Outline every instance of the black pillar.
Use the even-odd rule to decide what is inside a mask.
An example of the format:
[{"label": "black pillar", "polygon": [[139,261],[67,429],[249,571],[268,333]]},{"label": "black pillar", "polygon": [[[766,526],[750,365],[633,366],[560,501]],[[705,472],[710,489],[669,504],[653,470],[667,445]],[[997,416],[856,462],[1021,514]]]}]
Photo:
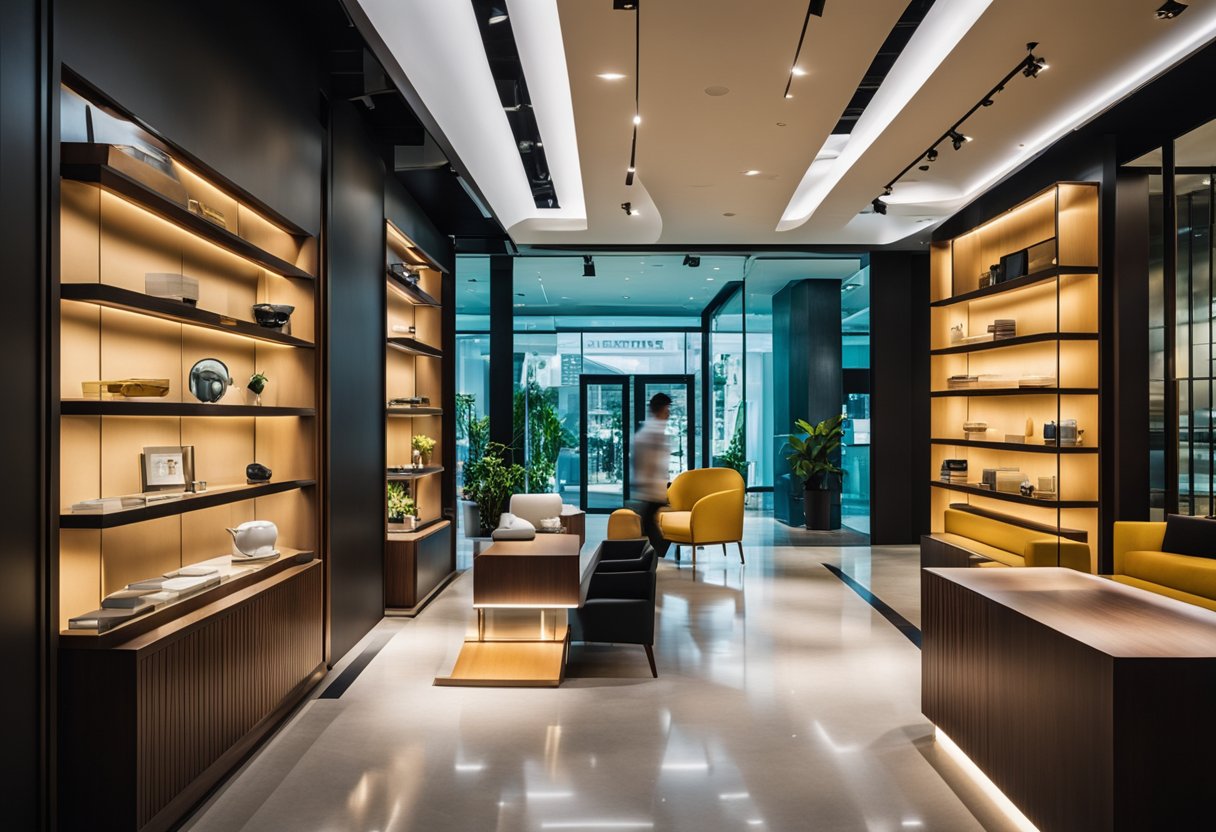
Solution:
[{"label": "black pillar", "polygon": [[513,352],[513,257],[504,254],[490,256],[490,374],[488,411],[490,419],[490,440],[508,446],[513,444],[514,357]]},{"label": "black pillar", "polygon": [[[812,279],[791,283],[775,295],[773,301],[774,406],[774,506],[776,519],[794,525],[804,522],[802,485],[791,474],[782,449],[796,419],[804,419],[813,424],[840,414],[842,409],[842,346],[840,281]],[[838,527],[840,520],[839,493],[832,506],[832,527]]]},{"label": "black pillar", "polygon": [[871,405],[871,544],[912,544],[929,530],[930,429],[929,364],[929,265],[927,253],[875,252],[870,255]]}]

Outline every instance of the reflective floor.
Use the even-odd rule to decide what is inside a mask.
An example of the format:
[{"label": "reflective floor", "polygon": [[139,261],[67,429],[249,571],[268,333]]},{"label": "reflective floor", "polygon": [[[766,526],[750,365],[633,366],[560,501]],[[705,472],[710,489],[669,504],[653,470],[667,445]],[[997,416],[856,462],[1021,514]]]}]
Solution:
[{"label": "reflective floor", "polygon": [[1013,827],[932,740],[932,730],[919,711],[919,649],[823,563],[834,564],[915,625],[920,621],[915,547],[774,547],[783,535],[770,518],[748,516],[747,567],[711,548],[698,557],[698,570],[663,562],[659,573],[658,680],[652,679],[641,647],[574,647],[567,681],[559,690],[434,688],[432,679],[449,671],[471,619],[471,576],[465,573],[415,620],[384,620],[329,677],[330,681],[363,649],[383,647],[339,699],[314,699],[185,826],[196,832],[246,830],[696,830],[1003,830]]}]

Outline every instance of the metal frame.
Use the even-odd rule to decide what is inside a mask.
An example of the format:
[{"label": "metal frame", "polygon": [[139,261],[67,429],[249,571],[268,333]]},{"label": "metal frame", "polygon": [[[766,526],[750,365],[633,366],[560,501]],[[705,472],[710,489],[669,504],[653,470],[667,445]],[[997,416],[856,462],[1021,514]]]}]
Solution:
[{"label": "metal frame", "polygon": [[625,418],[630,412],[630,376],[601,374],[580,374],[579,384],[580,442],[579,466],[580,470],[580,508],[588,514],[607,514],[616,509],[608,508],[593,508],[588,506],[588,456],[587,451],[588,397],[587,393],[590,386],[619,386],[622,392],[622,507],[628,498],[630,487],[631,443],[631,432]]}]

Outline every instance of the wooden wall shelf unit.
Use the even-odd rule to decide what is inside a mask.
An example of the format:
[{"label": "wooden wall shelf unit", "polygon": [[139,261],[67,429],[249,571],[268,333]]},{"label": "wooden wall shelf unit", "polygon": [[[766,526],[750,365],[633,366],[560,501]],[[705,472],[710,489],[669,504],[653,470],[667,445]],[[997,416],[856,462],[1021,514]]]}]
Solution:
[{"label": "wooden wall shelf unit", "polygon": [[[421,396],[440,406],[385,407],[386,483],[406,488],[416,507],[418,528],[408,533],[387,528],[385,546],[385,611],[391,615],[413,615],[448,581],[455,571],[451,496],[444,493],[445,467],[437,463],[413,470],[413,438],[421,434],[436,440],[431,459],[441,462],[447,444],[456,441],[442,406],[454,395],[445,385],[444,330],[453,310],[441,305],[445,281],[452,279],[391,221],[386,221],[386,355],[385,402]],[[399,278],[389,266],[402,263],[419,278],[417,284]],[[411,336],[394,336],[394,329],[413,327]]]},{"label": "wooden wall shelf unit", "polygon": [[[171,142],[147,131],[135,117],[82,81],[79,89],[61,88],[62,118],[82,118],[88,104],[99,136],[122,136],[125,145],[62,143],[57,216],[58,270],[52,282],[54,416],[59,424],[51,444],[55,499],[53,564],[57,606],[51,613],[59,676],[59,800],[61,825],[146,830],[170,828],[303,698],[325,673],[324,552],[320,546],[318,469],[321,411],[318,381],[322,326],[316,240]],[[202,564],[225,577],[224,584],[161,606],[107,632],[69,627],[129,585]],[[193,448],[192,480],[208,482],[208,490],[109,513],[72,512],[73,504],[142,492],[144,448]],[[245,572],[231,573],[232,541],[226,530],[255,519],[275,522],[281,558]],[[90,383],[107,379],[169,379],[168,393],[160,398],[89,398]],[[191,368],[207,357],[223,362],[233,380],[216,403],[202,403],[190,390]],[[147,294],[153,275],[179,275],[197,282],[197,304]],[[263,302],[291,306],[290,333],[257,325],[252,307]],[[254,461],[273,470],[271,482],[246,485],[245,468]],[[259,397],[246,387],[255,372],[270,380]]]},{"label": "wooden wall shelf unit", "polygon": [[[931,399],[931,531],[942,533],[944,512],[960,494],[979,512],[1019,524],[1083,535],[1090,546],[1095,568],[1099,544],[1098,488],[1101,461],[1099,427],[1100,290],[1101,282],[1097,184],[1061,181],[1004,213],[952,239],[931,245],[930,335]],[[984,469],[1018,469],[1035,487],[1054,478],[1056,498],[1048,500],[979,488]],[[1044,428],[1049,425],[1059,433],[1067,420],[1076,420],[1080,444],[1063,446],[1044,443]],[[967,460],[967,482],[940,480],[944,460]],[[982,286],[994,265],[1002,276],[1008,268],[1034,271]],[[987,431],[962,435],[966,422],[986,422]],[[966,340],[1000,328],[1000,340]],[[973,386],[951,386],[951,380],[971,376]],[[1019,382],[1041,384],[1046,380],[1050,386],[1019,386]]]}]

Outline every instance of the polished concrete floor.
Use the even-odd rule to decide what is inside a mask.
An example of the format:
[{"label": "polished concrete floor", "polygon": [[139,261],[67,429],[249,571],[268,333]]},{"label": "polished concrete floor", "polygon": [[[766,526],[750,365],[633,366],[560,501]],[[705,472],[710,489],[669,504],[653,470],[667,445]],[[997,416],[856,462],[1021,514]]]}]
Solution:
[{"label": "polished concrete floor", "polygon": [[470,574],[462,575],[416,619],[385,620],[331,673],[329,684],[360,654],[379,651],[339,698],[313,698],[186,826],[195,832],[247,830],[440,830],[871,830],[1001,830],[1012,828],[996,807],[939,747],[919,709],[919,650],[909,637],[824,564],[834,565],[912,624],[919,624],[916,550],[912,547],[800,547],[773,545],[786,535],[770,518],[748,516],[745,566],[711,548],[700,555],[697,570],[664,562],[660,568],[657,655],[660,677],[652,680],[641,647],[574,647],[567,681],[560,689],[482,689],[433,687],[432,678],[448,673],[472,621]]}]

